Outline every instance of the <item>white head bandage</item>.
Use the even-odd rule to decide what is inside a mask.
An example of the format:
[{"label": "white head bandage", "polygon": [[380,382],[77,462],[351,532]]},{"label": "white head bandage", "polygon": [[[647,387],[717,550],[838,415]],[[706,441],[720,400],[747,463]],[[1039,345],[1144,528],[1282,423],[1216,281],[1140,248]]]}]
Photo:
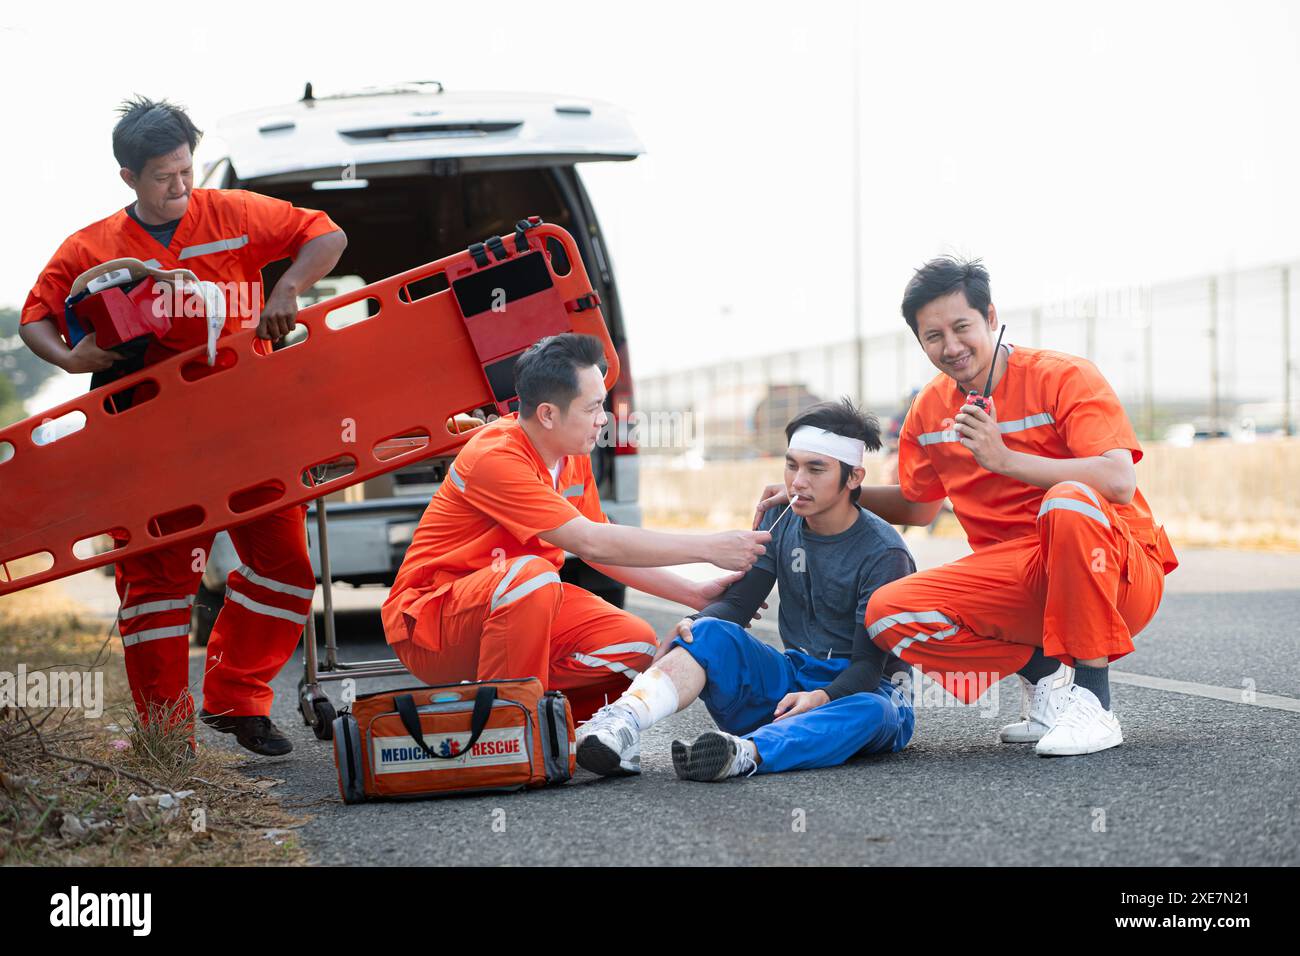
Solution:
[{"label": "white head bandage", "polygon": [[813,426],[801,426],[791,437],[788,448],[792,451],[801,451],[825,454],[853,467],[862,467],[866,448],[862,440],[847,437]]}]

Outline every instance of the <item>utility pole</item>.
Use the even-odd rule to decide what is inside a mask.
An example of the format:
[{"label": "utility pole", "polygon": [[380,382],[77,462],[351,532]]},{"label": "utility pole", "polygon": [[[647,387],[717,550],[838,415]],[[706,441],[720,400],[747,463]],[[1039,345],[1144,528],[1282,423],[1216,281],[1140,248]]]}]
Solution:
[{"label": "utility pole", "polygon": [[1293,432],[1293,425],[1291,413],[1291,388],[1292,370],[1290,331],[1290,266],[1283,266],[1281,275],[1282,281],[1282,320],[1283,388],[1283,407],[1282,428],[1284,436],[1291,436]]},{"label": "utility pole", "polygon": [[1210,378],[1210,435],[1214,436],[1218,430],[1219,424],[1219,367],[1218,344],[1218,288],[1217,277],[1212,276],[1209,281],[1210,315],[1209,340]]},{"label": "utility pole", "polygon": [[861,267],[862,251],[861,220],[861,131],[860,108],[860,19],[859,4],[853,4],[852,52],[852,199],[851,203],[852,239],[852,305],[854,326],[855,380],[858,404],[865,406],[865,370]]}]

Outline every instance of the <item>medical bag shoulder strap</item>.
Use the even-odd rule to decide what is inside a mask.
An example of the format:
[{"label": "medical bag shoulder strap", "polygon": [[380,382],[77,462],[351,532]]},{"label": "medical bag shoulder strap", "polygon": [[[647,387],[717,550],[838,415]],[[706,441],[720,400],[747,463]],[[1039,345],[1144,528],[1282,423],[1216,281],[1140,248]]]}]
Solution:
[{"label": "medical bag shoulder strap", "polygon": [[459,753],[443,755],[429,749],[423,737],[413,697],[409,693],[395,697],[394,703],[405,729],[426,756],[438,759],[457,759],[472,750],[486,727],[493,704],[497,696],[497,688],[492,686],[481,686],[477,692],[471,722],[471,737]]}]

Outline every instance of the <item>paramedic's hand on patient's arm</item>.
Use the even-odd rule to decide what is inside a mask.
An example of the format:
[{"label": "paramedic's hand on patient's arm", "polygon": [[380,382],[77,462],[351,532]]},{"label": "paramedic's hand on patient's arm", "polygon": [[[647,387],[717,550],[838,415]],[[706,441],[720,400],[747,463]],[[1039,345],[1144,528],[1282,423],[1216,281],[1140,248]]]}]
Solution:
[{"label": "paramedic's hand on patient's arm", "polygon": [[774,712],[774,720],[779,720],[812,710],[829,702],[830,698],[825,691],[819,689],[807,692],[795,692],[785,695],[778,704]]},{"label": "paramedic's hand on patient's arm", "polygon": [[[737,571],[710,581],[701,582],[698,586],[698,602],[690,605],[702,610],[720,599],[730,586],[743,578],[746,573]],[[761,615],[756,609],[752,616],[751,621],[761,619]],[[768,609],[768,604],[764,600],[760,605],[760,609]]]}]

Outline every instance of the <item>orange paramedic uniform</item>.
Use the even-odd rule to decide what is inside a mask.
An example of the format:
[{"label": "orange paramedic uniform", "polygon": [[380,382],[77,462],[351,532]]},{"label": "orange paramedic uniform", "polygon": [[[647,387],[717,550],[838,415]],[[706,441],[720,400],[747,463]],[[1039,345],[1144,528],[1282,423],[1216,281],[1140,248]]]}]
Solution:
[{"label": "orange paramedic uniform", "polygon": [[[904,497],[917,503],[948,498],[974,552],[963,559],[892,582],[874,592],[865,615],[868,633],[876,643],[927,673],[963,702],[972,702],[1001,677],[1024,667],[1035,647],[1072,665],[1076,659],[1117,659],[1133,650],[1132,637],[1152,619],[1163,595],[1164,578],[1179,562],[1139,489],[1128,504],[1114,504],[1085,482],[1064,481],[1047,490],[983,469],[960,440],[952,424],[967,396],[950,376],[939,374],[924,387],[909,410],[899,440],[899,480]],[[1129,449],[1136,464],[1144,454],[1116,394],[1092,362],[1062,352],[1009,346],[1007,370],[992,393],[993,413],[1007,448],[1036,456],[1060,459],[1098,456],[1111,449]]]},{"label": "orange paramedic uniform", "polygon": [[[23,324],[51,317],[67,340],[63,303],[74,279],[89,268],[115,258],[134,257],[162,269],[188,268],[200,279],[220,284],[227,299],[225,335],[257,324],[264,301],[260,269],[272,262],[296,255],[304,243],[339,228],[326,214],[243,190],[192,189],[187,208],[166,248],[121,209],[65,239],[28,295],[20,317]],[[304,505],[271,514],[229,531],[243,565],[228,576],[225,603],[213,627],[205,666],[204,705],[209,712],[244,716],[269,714],[273,694],[269,682],[293,653],[310,609],[315,583],[306,546]],[[115,577],[121,605],[119,624],[128,676],[137,709],[147,721],[151,708],[168,708],[176,721],[187,719],[194,709],[188,689],[188,644],[191,610],[213,538],[199,537],[119,562]],[[244,408],[213,409],[211,414],[242,415],[252,424],[264,415],[252,395]],[[173,353],[153,342],[144,357],[148,364]],[[119,449],[120,454],[149,455],[149,448]],[[259,339],[258,348],[269,352],[271,342]]]},{"label": "orange paramedic uniform", "polygon": [[581,515],[606,524],[588,455],[565,457],[556,482],[513,413],[479,428],[462,448],[421,519],[382,613],[386,636],[396,655],[417,677],[430,684],[537,676],[546,688],[566,691],[578,720],[590,715],[606,696],[616,697],[656,653],[656,635],[647,623],[579,587],[559,580],[565,553],[537,537]]}]

